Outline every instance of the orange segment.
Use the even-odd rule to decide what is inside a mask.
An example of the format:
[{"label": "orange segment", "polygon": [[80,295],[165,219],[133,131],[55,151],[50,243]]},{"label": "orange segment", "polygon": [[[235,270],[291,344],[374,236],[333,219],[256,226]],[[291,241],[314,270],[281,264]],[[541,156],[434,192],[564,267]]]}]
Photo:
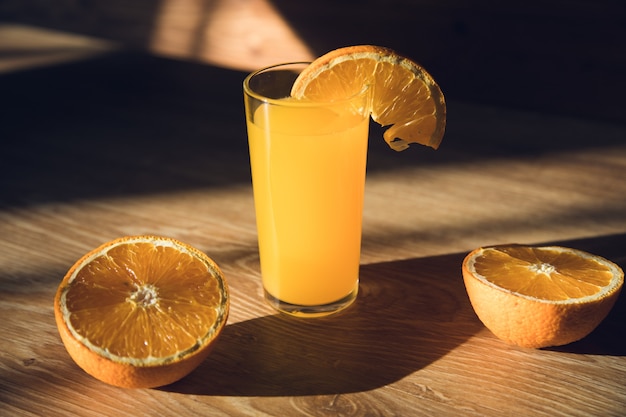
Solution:
[{"label": "orange segment", "polygon": [[[485,250],[481,257],[477,258],[474,267],[477,273],[497,286],[527,296],[551,301],[575,299],[598,294],[610,284],[613,278],[612,270],[608,266],[601,263],[594,257],[583,257],[579,253],[560,250],[555,248],[551,249],[519,246]],[[506,268],[501,267],[506,264]]]},{"label": "orange segment", "polygon": [[510,343],[526,347],[543,347],[567,344],[585,337],[606,317],[618,297],[624,282],[624,273],[617,265],[601,257],[573,249],[560,247],[538,247],[511,245],[475,249],[465,258],[462,268],[464,281],[472,306],[480,320],[498,337]]},{"label": "orange segment", "polygon": [[59,287],[55,299],[55,315],[61,336],[70,354],[80,367],[97,378],[114,385],[130,387],[164,386],[181,378],[195,368],[209,354],[209,349],[226,322],[229,306],[228,290],[223,275],[215,263],[203,253],[190,246],[172,239],[152,236],[141,236],[117,239],[91,251],[77,262],[70,270]]},{"label": "orange segment", "polygon": [[343,48],[332,51],[315,60],[299,76],[294,83],[291,94],[294,98],[318,101],[331,101],[355,95],[367,85],[372,89],[371,115],[374,120],[383,126],[390,126],[384,133],[384,139],[394,150],[405,150],[411,142],[436,148],[440,145],[445,130],[446,118],[446,107],[443,94],[435,81],[426,70],[416,63],[389,49],[370,45],[362,45]]}]

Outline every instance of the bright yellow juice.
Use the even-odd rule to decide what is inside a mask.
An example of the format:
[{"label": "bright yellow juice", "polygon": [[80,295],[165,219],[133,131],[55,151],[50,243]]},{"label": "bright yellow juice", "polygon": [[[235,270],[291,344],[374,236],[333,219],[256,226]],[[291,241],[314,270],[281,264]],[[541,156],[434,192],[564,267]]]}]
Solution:
[{"label": "bright yellow juice", "polygon": [[257,109],[249,112],[254,115],[247,123],[263,285],[270,296],[284,303],[305,306],[323,305],[335,302],[357,292],[361,240],[362,212],[366,167],[369,115],[364,111],[358,112],[348,106],[307,107],[261,103]]}]

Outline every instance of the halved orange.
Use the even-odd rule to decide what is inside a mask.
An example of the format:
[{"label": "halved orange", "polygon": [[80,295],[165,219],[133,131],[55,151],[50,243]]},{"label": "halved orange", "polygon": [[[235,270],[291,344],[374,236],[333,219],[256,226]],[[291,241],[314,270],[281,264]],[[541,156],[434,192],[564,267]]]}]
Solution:
[{"label": "halved orange", "polygon": [[420,65],[390,49],[371,45],[360,45],[336,49],[316,59],[298,76],[292,88],[291,95],[296,98],[317,101],[331,101],[352,96],[359,93],[367,84],[372,91],[371,114],[374,121],[389,128],[383,134],[385,140],[394,150],[405,150],[411,142],[426,145],[436,149],[439,145],[444,134],[446,122],[446,107],[443,93],[431,75]]},{"label": "halved orange", "polygon": [[478,317],[489,330],[499,338],[511,344],[533,348],[563,345],[582,339],[594,330],[604,319],[615,304],[624,282],[624,274],[620,267],[607,259],[575,249],[556,246],[540,247],[517,245],[503,245],[476,249],[467,255],[462,264],[463,278],[471,304]]},{"label": "halved orange", "polygon": [[226,323],[229,311],[229,295],[226,281],[219,267],[204,253],[184,243],[170,238],[153,236],[136,236],[120,238],[104,244],[86,254],[71,267],[58,288],[54,302],[55,319],[62,340],[70,356],[83,370],[106,383],[123,387],[135,388],[167,385],[187,375],[205,359]]}]

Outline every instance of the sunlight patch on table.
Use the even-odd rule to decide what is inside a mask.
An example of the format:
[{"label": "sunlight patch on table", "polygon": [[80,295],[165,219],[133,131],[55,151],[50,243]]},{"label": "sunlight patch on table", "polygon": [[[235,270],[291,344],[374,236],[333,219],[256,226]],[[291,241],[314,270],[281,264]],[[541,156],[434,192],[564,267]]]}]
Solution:
[{"label": "sunlight patch on table", "polygon": [[270,2],[266,0],[253,0],[242,2],[218,0],[207,2],[193,2],[174,0],[164,0],[156,17],[150,47],[152,51],[164,55],[197,60],[224,67],[248,71],[282,62],[309,61],[314,57],[310,49]]},{"label": "sunlight patch on table", "polygon": [[611,147],[590,148],[531,157],[482,159],[450,165],[427,165],[387,170],[368,174],[365,195],[363,231],[363,260],[393,257],[400,260],[408,257],[451,253],[489,244],[526,243],[585,237],[593,230],[597,235],[626,233],[626,182],[617,173],[626,173],[626,145],[616,145]]},{"label": "sunlight patch on table", "polygon": [[0,74],[21,70],[60,64],[87,59],[116,50],[118,47],[115,43],[84,36],[31,26],[15,24],[0,24]]}]

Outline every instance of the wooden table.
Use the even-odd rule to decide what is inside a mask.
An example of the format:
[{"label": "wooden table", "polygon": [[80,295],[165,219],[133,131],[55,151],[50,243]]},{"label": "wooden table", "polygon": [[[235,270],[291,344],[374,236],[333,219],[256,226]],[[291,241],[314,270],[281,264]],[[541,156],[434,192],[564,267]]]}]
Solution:
[{"label": "wooden table", "polygon": [[[484,328],[471,309],[461,280],[460,265],[465,253],[478,246],[501,243],[557,243],[601,254],[626,268],[626,125],[486,106],[449,99],[448,131],[439,151],[417,147],[398,154],[386,147],[378,127],[372,126],[364,216],[361,285],[357,303],[344,313],[332,318],[304,321],[281,317],[263,303],[241,91],[244,73],[121,51],[63,65],[0,74],[0,316],[0,415],[318,416],[511,415],[616,416],[626,413],[626,302],[623,294],[607,319],[586,339],[560,348],[532,350],[505,345]],[[147,233],[172,236],[206,251],[224,270],[232,292],[231,316],[222,338],[209,359],[185,379],[160,389],[128,390],[108,386],[87,375],[72,362],[62,345],[54,322],[52,302],[56,288],[68,268],[89,249],[116,237]]]}]

